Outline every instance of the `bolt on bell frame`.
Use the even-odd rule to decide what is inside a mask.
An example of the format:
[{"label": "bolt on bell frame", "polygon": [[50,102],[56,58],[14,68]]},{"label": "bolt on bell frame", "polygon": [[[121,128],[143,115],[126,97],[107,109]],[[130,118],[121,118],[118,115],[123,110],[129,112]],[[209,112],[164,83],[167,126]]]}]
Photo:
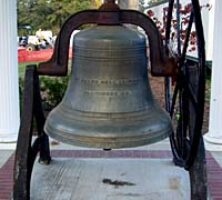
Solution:
[{"label": "bolt on bell frame", "polygon": [[[13,196],[14,200],[26,200],[30,199],[30,180],[35,159],[38,153],[40,153],[39,161],[48,165],[51,161],[48,138],[43,129],[45,122],[45,117],[42,111],[39,81],[39,75],[58,76],[63,76],[67,75],[69,43],[72,32],[82,25],[91,23],[96,24],[109,25],[124,24],[124,23],[137,25],[143,28],[149,39],[150,57],[151,72],[153,76],[160,76],[164,77],[177,76],[177,83],[170,108],[172,117],[175,101],[180,91],[180,97],[183,103],[180,107],[182,116],[185,116],[185,110],[189,108],[191,116],[192,113],[195,117],[192,123],[192,130],[190,134],[190,140],[184,144],[185,133],[189,124],[187,117],[183,117],[179,120],[179,124],[175,134],[173,131],[170,137],[175,164],[183,167],[189,171],[191,184],[191,200],[202,199],[207,199],[206,170],[205,156],[201,130],[203,118],[204,65],[205,60],[204,47],[203,31],[200,12],[198,1],[192,0],[193,11],[191,15],[190,24],[195,17],[198,40],[198,46],[200,63],[198,67],[200,71],[194,75],[189,71],[185,74],[181,67],[185,61],[185,49],[179,59],[169,56],[169,52],[167,46],[170,27],[170,22],[172,18],[172,8],[174,4],[173,0],[169,0],[169,7],[166,44],[164,46],[157,28],[150,18],[137,11],[129,10],[122,10],[116,5],[114,0],[106,0],[99,10],[88,10],[79,12],[71,16],[63,25],[56,41],[54,52],[51,59],[44,63],[40,63],[38,67],[34,65],[27,66],[25,77],[23,109],[15,157],[14,174],[14,181]],[[32,143],[33,130],[32,129],[34,117],[36,120],[38,135],[37,139]],[[187,74],[188,72],[190,82],[198,82],[196,89],[191,91],[189,86],[186,81]],[[188,143],[190,148],[186,148]]]}]

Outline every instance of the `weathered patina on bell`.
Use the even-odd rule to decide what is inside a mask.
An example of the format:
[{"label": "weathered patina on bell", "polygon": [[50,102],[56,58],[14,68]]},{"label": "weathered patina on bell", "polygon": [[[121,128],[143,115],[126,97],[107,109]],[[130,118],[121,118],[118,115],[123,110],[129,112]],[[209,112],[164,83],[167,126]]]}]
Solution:
[{"label": "weathered patina on bell", "polygon": [[63,142],[79,146],[94,147],[107,149],[112,148],[133,147],[152,143],[164,139],[172,130],[170,118],[157,104],[153,98],[148,79],[147,72],[147,65],[148,59],[146,53],[146,44],[145,37],[139,32],[120,25],[111,26],[101,25],[81,31],[76,35],[73,44],[73,56],[71,77],[69,83],[68,88],[62,101],[48,116],[45,126],[45,130],[47,134],[56,139]]}]

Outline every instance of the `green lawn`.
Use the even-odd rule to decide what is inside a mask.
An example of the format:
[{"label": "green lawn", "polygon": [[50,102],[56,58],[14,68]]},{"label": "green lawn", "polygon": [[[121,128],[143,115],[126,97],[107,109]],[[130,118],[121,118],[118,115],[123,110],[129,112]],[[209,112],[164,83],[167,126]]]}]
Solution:
[{"label": "green lawn", "polygon": [[30,64],[38,64],[38,62],[23,62],[18,64],[19,70],[19,78],[24,78],[25,70],[26,70],[26,66]]},{"label": "green lawn", "polygon": [[[37,64],[40,62],[23,62],[18,64],[19,70],[19,78],[24,78],[26,67],[27,65],[32,64]],[[70,74],[71,69],[70,64],[71,66],[71,60],[69,60],[69,64],[67,65],[69,65],[68,70]]]}]

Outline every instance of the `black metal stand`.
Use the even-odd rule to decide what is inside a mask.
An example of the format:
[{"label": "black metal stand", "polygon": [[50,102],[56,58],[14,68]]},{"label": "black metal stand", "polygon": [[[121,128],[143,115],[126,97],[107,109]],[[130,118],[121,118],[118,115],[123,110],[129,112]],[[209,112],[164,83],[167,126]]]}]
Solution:
[{"label": "black metal stand", "polygon": [[207,195],[208,197],[207,190],[207,172],[205,156],[205,150],[204,148],[203,137],[200,142],[199,148],[198,151],[197,156],[192,166],[189,170],[190,181],[191,191],[191,200],[207,200]]},{"label": "black metal stand", "polygon": [[[24,95],[23,110],[20,127],[19,134],[15,156],[14,173],[14,177],[13,200],[26,200],[30,199],[30,182],[33,165],[38,152],[40,153],[40,160],[42,163],[49,164],[51,159],[50,156],[49,143],[48,136],[44,133],[43,128],[45,120],[41,104],[41,99],[40,95],[38,74],[37,74],[35,65],[27,67],[25,76]],[[37,138],[32,145],[33,133],[33,119],[35,118],[37,126],[38,134]]]}]

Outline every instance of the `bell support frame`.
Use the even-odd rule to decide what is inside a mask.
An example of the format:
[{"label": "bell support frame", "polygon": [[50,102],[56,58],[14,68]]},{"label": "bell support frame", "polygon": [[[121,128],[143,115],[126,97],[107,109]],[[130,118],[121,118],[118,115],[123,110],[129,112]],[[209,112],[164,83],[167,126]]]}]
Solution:
[{"label": "bell support frame", "polygon": [[[41,100],[38,75],[36,71],[36,65],[29,65],[26,69],[24,89],[23,100],[23,109],[20,126],[19,133],[15,155],[14,170],[13,200],[26,200],[30,199],[30,182],[32,170],[36,156],[39,152],[40,156],[39,161],[45,164],[49,164],[51,159],[50,154],[49,145],[49,141],[48,136],[44,133],[43,128],[45,120],[41,103]],[[32,144],[33,134],[33,123],[34,117],[36,121],[37,131],[38,133],[37,138]]]},{"label": "bell support frame", "polygon": [[[175,109],[176,101],[178,102],[179,116],[176,129],[170,136],[171,146],[175,164],[184,168],[189,171],[191,187],[191,199],[207,199],[207,183],[205,151],[203,140],[202,131],[204,108],[205,80],[205,45],[201,15],[201,11],[199,1],[195,0],[190,0],[191,10],[185,38],[183,46],[180,43],[180,26],[177,26],[177,41],[178,69],[177,79],[172,98],[170,99],[169,91],[170,91],[169,81],[167,77],[165,82],[166,94],[166,104],[167,110],[170,112],[172,119],[175,115]],[[169,0],[166,33],[166,45],[170,45],[170,35],[172,20],[173,7],[176,8],[177,19],[180,19],[180,0]],[[195,64],[186,57],[187,50],[190,36],[193,24],[196,31],[197,41],[198,62]]]},{"label": "bell support frame", "polygon": [[[14,173],[14,183],[13,196],[14,200],[30,200],[30,180],[34,161],[38,152],[40,152],[40,161],[48,165],[51,159],[50,157],[48,136],[44,133],[43,128],[45,121],[45,119],[41,105],[41,101],[38,75],[63,76],[67,74],[69,43],[72,32],[84,24],[90,24],[88,23],[112,25],[127,23],[134,24],[143,28],[148,36],[150,48],[151,70],[152,74],[156,76],[175,76],[178,71],[178,65],[177,60],[169,55],[167,44],[164,46],[157,28],[150,18],[139,12],[131,10],[121,10],[114,4],[114,0],[107,0],[106,3],[101,6],[100,10],[89,10],[80,12],[71,16],[64,24],[58,36],[52,58],[47,62],[39,64],[38,68],[35,66],[29,66],[26,71],[26,75],[24,91],[24,96],[23,111],[15,158]],[[202,199],[206,199],[206,174],[204,150],[202,140],[197,136],[197,145],[194,147],[196,155],[190,158],[193,160],[193,165],[190,165],[188,169],[190,174],[191,186],[191,200]],[[38,137],[32,145],[31,142],[33,134],[32,126],[34,117],[36,118],[38,133]],[[199,5],[196,0],[192,0],[193,6],[197,9]],[[201,119],[199,119],[199,125],[195,126],[198,131],[201,126]],[[172,145],[172,151],[176,157],[175,145]],[[200,52],[201,61],[203,65],[203,53]],[[196,20],[199,20],[199,14],[195,15]],[[173,0],[170,0],[171,5],[173,6]],[[198,30],[201,35],[201,26]],[[204,50],[200,47],[201,52]],[[197,27],[200,26],[197,22]],[[198,99],[201,94],[198,94]],[[200,109],[199,114],[202,114]],[[171,20],[169,15],[169,20]]]}]

